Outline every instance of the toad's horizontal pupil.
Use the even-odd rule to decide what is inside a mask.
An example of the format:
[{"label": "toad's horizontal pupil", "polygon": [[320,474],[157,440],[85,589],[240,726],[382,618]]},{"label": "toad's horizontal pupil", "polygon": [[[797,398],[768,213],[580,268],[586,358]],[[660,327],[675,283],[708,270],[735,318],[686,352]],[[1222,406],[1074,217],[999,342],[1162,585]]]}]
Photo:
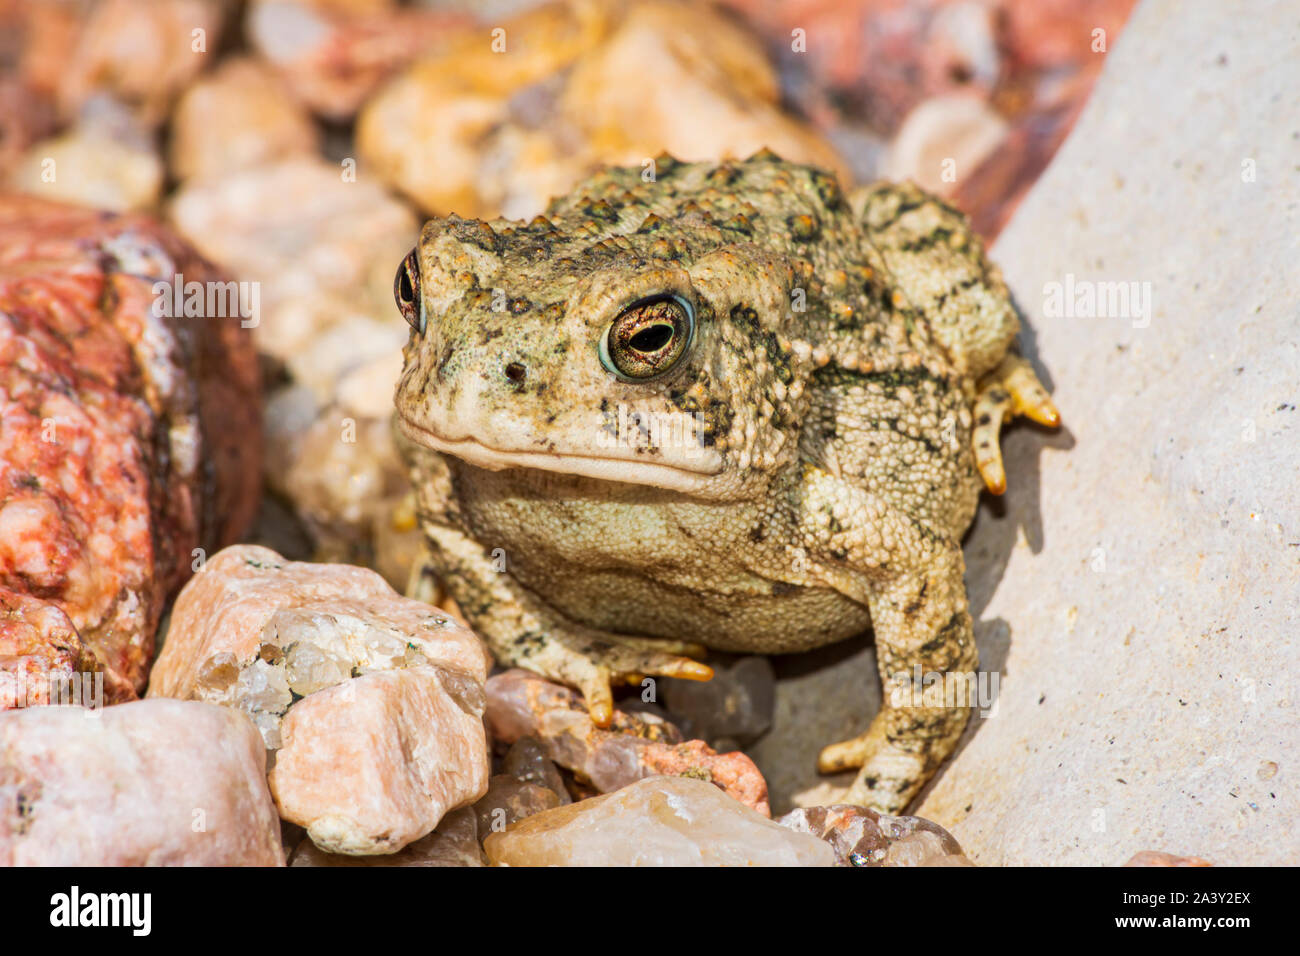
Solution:
[{"label": "toad's horizontal pupil", "polygon": [[674,329],[671,325],[663,324],[656,324],[640,331],[629,340],[628,344],[634,350],[645,353],[658,351],[668,344],[674,333]]},{"label": "toad's horizontal pupil", "polygon": [[408,271],[404,269],[400,281],[400,293],[404,301],[412,301],[414,296],[413,289],[409,273]]}]

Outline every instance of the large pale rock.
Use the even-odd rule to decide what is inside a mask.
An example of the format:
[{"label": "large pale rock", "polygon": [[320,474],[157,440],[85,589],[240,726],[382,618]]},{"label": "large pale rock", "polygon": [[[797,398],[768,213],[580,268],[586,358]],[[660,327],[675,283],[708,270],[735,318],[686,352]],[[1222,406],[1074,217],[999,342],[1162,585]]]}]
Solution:
[{"label": "large pale rock", "polygon": [[[1248,17],[1232,6],[1148,0],[1133,15],[1079,124],[993,253],[1035,332],[1027,341],[1047,371],[1067,427],[1057,436],[1019,428],[1005,442],[1010,489],[999,512],[983,511],[968,544],[969,581],[985,667],[1001,664],[1000,631],[1009,627],[998,712],[974,727],[967,744],[915,812],[945,825],[980,864],[1117,864],[1152,845],[1224,864],[1300,864],[1300,845],[1293,833],[1300,806],[1295,630],[1300,614],[1300,376],[1297,245],[1300,228],[1300,178],[1296,171],[1300,10],[1292,3],[1260,3]],[[1053,297],[1073,281],[1075,297],[1103,282],[1136,283],[1151,307],[1110,312],[1056,309]]]},{"label": "large pale rock", "polygon": [[399,596],[376,572],[350,566],[292,562],[265,547],[236,545],[215,555],[176,600],[166,643],[152,675],[149,695],[200,699],[240,709],[253,719],[276,758],[269,782],[283,817],[306,828],[318,846],[333,853],[391,853],[432,830],[447,810],[473,802],[487,790],[489,769],[482,688],[492,660],[474,633],[432,606]]},{"label": "large pale rock", "polygon": [[0,714],[0,865],[98,866],[171,865],[283,865],[278,818],[264,778],[265,753],[255,728],[238,712],[203,703],[151,699],[89,712],[79,707],[40,707]]},{"label": "large pale rock", "polygon": [[830,845],[807,833],[798,833],[774,823],[704,781],[677,777],[650,777],[611,793],[529,816],[503,832],[488,835],[483,846],[492,865],[519,866],[834,866],[835,855]]}]

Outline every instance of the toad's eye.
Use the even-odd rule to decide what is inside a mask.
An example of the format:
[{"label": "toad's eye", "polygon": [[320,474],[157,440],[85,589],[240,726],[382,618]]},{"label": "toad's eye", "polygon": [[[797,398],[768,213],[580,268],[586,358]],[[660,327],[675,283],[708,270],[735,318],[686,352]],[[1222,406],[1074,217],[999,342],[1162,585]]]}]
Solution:
[{"label": "toad's eye", "polygon": [[624,380],[643,381],[651,379],[669,370],[686,354],[694,337],[695,323],[694,308],[681,296],[666,294],[641,299],[631,304],[612,322],[600,343],[601,360],[605,368]]},{"label": "toad's eye", "polygon": [[400,312],[409,325],[420,335],[425,331],[425,322],[420,293],[420,276],[417,250],[413,249],[401,263],[394,279],[394,296]]}]

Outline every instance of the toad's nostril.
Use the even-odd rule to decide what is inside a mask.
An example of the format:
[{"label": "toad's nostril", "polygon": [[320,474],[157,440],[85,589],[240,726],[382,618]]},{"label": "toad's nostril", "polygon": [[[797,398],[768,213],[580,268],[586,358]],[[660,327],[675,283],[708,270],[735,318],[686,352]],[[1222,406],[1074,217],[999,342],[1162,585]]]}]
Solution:
[{"label": "toad's nostril", "polygon": [[523,364],[516,362],[511,362],[505,366],[505,375],[512,383],[522,384],[526,377],[526,369]]}]

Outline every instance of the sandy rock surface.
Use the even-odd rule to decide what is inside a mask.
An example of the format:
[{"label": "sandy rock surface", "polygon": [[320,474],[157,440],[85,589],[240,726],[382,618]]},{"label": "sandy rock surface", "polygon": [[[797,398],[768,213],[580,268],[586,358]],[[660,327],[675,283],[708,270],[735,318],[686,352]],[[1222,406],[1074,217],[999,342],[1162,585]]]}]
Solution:
[{"label": "sandy rock surface", "polygon": [[[1002,671],[998,713],[973,727],[969,741],[914,812],[945,825],[980,864],[1118,864],[1151,846],[1224,864],[1300,864],[1292,823],[1300,814],[1295,761],[1300,722],[1295,693],[1295,628],[1300,616],[1300,360],[1296,239],[1300,232],[1300,181],[1295,166],[1300,98],[1294,66],[1300,59],[1300,10],[1279,1],[1246,18],[1224,6],[1149,0],[1141,5],[1118,42],[1081,122],[993,251],[1033,330],[1026,343],[1048,373],[1066,428],[1057,436],[1019,428],[1005,442],[1010,488],[999,510],[983,509],[965,550],[982,664]],[[1124,283],[1131,300],[1104,310],[1084,298],[1110,283]]]}]

